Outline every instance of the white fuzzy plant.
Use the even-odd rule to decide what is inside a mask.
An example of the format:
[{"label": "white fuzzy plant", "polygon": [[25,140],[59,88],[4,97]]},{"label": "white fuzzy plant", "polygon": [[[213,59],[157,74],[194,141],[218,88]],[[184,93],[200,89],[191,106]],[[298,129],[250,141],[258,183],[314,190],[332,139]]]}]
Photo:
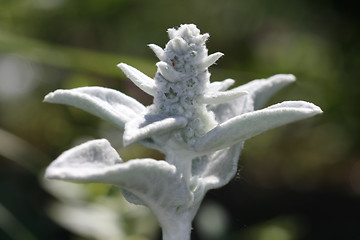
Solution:
[{"label": "white fuzzy plant", "polygon": [[154,44],[149,45],[159,59],[156,75],[153,79],[123,62],[118,65],[128,78],[146,93],[154,97],[153,105],[146,107],[134,99],[116,90],[99,87],[83,87],[67,90],[56,90],[45,97],[46,102],[70,105],[86,111],[113,123],[123,131],[123,142],[125,147],[137,141],[145,146],[161,151],[166,155],[165,161],[150,159],[135,159],[124,162],[107,140],[103,139],[89,141],[64,152],[46,169],[46,178],[84,182],[97,182],[117,185],[129,202],[147,206],[153,211],[161,226],[164,240],[186,240],[190,239],[192,221],[205,195],[208,190],[221,187],[229,182],[236,173],[238,160],[244,141],[267,130],[321,113],[321,109],[314,104],[302,101],[286,101],[263,109],[259,109],[274,93],[296,79],[292,74],[279,74],[266,79],[255,80],[231,90],[226,90],[235,82],[231,78],[220,82],[211,82],[208,67],[215,63],[223,54],[219,52],[209,55],[205,43],[210,35],[201,33],[194,24],[185,24],[176,29],[168,29],[169,40],[164,49]]}]

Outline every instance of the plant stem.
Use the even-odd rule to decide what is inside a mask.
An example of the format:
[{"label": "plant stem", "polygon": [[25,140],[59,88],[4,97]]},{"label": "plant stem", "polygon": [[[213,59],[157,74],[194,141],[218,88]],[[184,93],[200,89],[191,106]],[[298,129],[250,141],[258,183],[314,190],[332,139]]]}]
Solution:
[{"label": "plant stem", "polygon": [[[190,240],[191,230],[191,224],[197,208],[194,208],[191,204],[189,205],[193,207],[182,206],[181,208],[176,209],[171,213],[171,217],[168,216],[164,222],[159,219],[162,228],[163,240]],[[193,156],[188,153],[184,151],[180,151],[176,152],[168,153],[166,159],[167,162],[176,166],[178,172],[180,172],[190,191],[191,167]]]},{"label": "plant stem", "polygon": [[189,218],[185,216],[192,215],[187,212],[183,215],[178,216],[174,216],[176,217],[170,224],[166,224],[162,226],[162,228],[163,240],[190,240],[191,232],[191,228],[192,218]]},{"label": "plant stem", "polygon": [[174,152],[168,153],[166,157],[166,161],[170,164],[174,165],[176,168],[178,172],[182,174],[182,178],[185,180],[188,187],[190,186],[191,172],[191,167],[193,156],[194,155],[190,155],[186,152],[184,151],[180,151],[178,152]]}]

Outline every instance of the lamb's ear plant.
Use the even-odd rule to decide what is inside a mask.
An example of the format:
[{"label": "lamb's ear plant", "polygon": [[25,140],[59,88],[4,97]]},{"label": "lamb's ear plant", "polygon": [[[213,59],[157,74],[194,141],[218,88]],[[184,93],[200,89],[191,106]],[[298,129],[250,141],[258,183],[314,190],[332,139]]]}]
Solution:
[{"label": "lamb's ear plant", "polygon": [[124,162],[108,141],[104,139],[89,141],[62,153],[46,170],[46,178],[85,182],[97,182],[117,185],[122,191],[127,200],[132,203],[145,205],[151,209],[157,218],[162,229],[164,240],[190,240],[191,223],[205,195],[208,190],[221,187],[229,182],[236,173],[238,160],[244,141],[270,129],[299,120],[311,117],[322,112],[316,105],[303,101],[287,101],[261,109],[262,105],[277,91],[296,79],[292,74],[279,74],[266,79],[255,80],[241,86],[228,90],[235,80],[229,79],[219,82],[211,82],[208,67],[215,63],[223,54],[218,52],[209,55],[205,43],[210,35],[201,33],[194,24],[168,29],[169,40],[164,49],[154,44],[149,45],[159,59],[155,77],[151,78],[134,68],[124,63],[117,65],[135,85],[154,98],[153,104],[146,107],[134,99],[118,91],[100,87],[84,87],[67,90],[56,90],[45,97],[45,102],[66,104],[82,109],[117,125],[123,133],[124,147],[136,142],[165,153],[165,161],[150,159],[135,159]]}]

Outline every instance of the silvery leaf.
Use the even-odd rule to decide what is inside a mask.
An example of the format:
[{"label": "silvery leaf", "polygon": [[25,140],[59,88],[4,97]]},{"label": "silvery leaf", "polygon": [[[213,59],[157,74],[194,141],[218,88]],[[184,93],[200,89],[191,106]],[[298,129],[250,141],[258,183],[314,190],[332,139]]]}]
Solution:
[{"label": "silvery leaf", "polygon": [[248,92],[248,95],[234,100],[226,103],[214,105],[210,105],[208,109],[212,110],[215,114],[217,122],[223,122],[231,118],[241,114],[255,110],[261,108],[266,101],[274,94],[281,89],[290,83],[295,82],[295,77],[290,74],[278,74],[266,79],[262,79],[254,80],[248,83],[233,89],[234,90],[244,91]]},{"label": "silvery leaf", "polygon": [[179,72],[178,72],[171,66],[165,62],[159,62],[155,65],[158,67],[158,70],[163,77],[167,80],[171,82],[177,82],[181,80],[184,76],[184,74],[182,74]]},{"label": "silvery leaf", "polygon": [[295,81],[296,79],[294,75],[290,74],[277,74],[266,79],[262,79],[254,80],[250,82],[239,87],[241,90],[246,91],[250,94],[254,101],[254,109],[258,109],[262,107],[268,100],[274,94],[281,89],[287,85]]},{"label": "silvery leaf", "polygon": [[76,107],[95,115],[116,125],[123,129],[126,122],[138,116],[146,110],[144,106],[136,100],[118,91],[111,89],[100,87],[83,87],[67,90],[57,90],[46,95],[44,100],[45,102],[65,104]]},{"label": "silvery leaf", "polygon": [[231,79],[226,79],[222,81],[218,81],[212,82],[208,85],[208,92],[214,92],[227,90],[229,87],[235,83],[235,80]]},{"label": "silvery leaf", "polygon": [[124,146],[126,146],[137,141],[151,136],[151,135],[164,133],[173,130],[183,127],[187,124],[186,118],[178,116],[170,117],[166,116],[154,115],[146,115],[134,119],[126,123],[125,128],[124,134],[123,136]]},{"label": "silvery leaf", "polygon": [[238,165],[238,161],[239,157],[243,144],[239,143],[231,147],[224,149],[219,150],[213,153],[203,157],[203,161],[206,161],[206,164],[204,164],[204,168],[199,172],[198,176],[201,180],[201,181],[204,186],[205,191],[212,189],[221,187],[225,185],[233,178],[237,171]]},{"label": "silvery leaf", "polygon": [[98,240],[103,239],[125,239],[125,234],[124,227],[121,223],[121,216],[111,208],[108,208],[99,204],[76,204],[56,203],[51,205],[49,212],[51,218],[52,218],[63,227],[87,239],[94,239]]},{"label": "silvery leaf", "polygon": [[214,53],[204,58],[203,60],[198,66],[199,69],[206,69],[215,63],[218,59],[224,55],[224,54],[220,52],[215,52],[217,53]]},{"label": "silvery leaf", "polygon": [[149,44],[148,46],[150,47],[158,58],[159,60],[164,61],[165,61],[165,57],[164,59],[165,54],[163,49],[157,45],[153,44]]},{"label": "silvery leaf", "polygon": [[253,106],[253,102],[254,102],[251,96],[252,95],[247,94],[247,95],[225,103],[219,104],[208,105],[208,109],[214,112],[215,118],[217,122],[221,123],[241,114],[248,112],[250,112],[254,110]]},{"label": "silvery leaf", "polygon": [[72,181],[105,183],[115,185],[132,193],[146,205],[154,210],[171,208],[184,205],[191,201],[192,197],[185,183],[175,167],[164,161],[159,161],[152,159],[136,159],[125,162],[122,161],[115,149],[111,147],[110,143],[104,139],[90,141],[75,147],[61,154],[46,170],[46,177],[52,179],[56,179]]},{"label": "silvery leaf", "polygon": [[135,68],[128,65],[124,63],[121,63],[117,65],[132,82],[142,90],[152,96],[154,96],[156,91],[156,87],[155,82],[154,80]]},{"label": "silvery leaf", "polygon": [[195,149],[200,152],[206,151],[217,150],[231,146],[236,143],[248,139],[273,128],[286,124],[313,116],[322,112],[321,109],[314,104],[302,101],[289,101],[277,104],[276,104],[264,109],[243,114],[232,118],[220,124],[202,137],[195,143]]},{"label": "silvery leaf", "polygon": [[246,91],[242,91],[238,89],[234,89],[234,90],[225,91],[213,92],[207,93],[201,96],[198,100],[199,103],[208,104],[218,104],[230,101],[238,98],[243,96],[247,94],[247,92]]}]

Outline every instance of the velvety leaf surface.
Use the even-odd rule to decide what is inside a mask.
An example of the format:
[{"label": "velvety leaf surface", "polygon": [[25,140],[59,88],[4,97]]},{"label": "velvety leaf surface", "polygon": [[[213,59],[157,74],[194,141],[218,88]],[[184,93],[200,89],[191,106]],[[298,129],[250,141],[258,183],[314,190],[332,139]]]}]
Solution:
[{"label": "velvety leaf surface", "polygon": [[243,144],[239,143],[231,147],[224,149],[219,150],[213,153],[194,160],[193,165],[193,174],[202,180],[200,181],[204,186],[205,191],[210,189],[222,187],[230,181],[236,173],[240,154]]},{"label": "velvety leaf surface", "polygon": [[75,147],[61,154],[46,170],[46,177],[52,179],[58,179],[71,181],[90,182],[98,182],[112,184],[116,185],[130,192],[140,199],[143,203],[152,208],[161,206],[164,208],[172,206],[179,206],[185,204],[191,200],[191,196],[184,181],[181,179],[181,174],[177,172],[176,168],[164,161],[159,161],[151,159],[135,159],[127,162],[123,162],[116,151],[106,139],[93,140]]},{"label": "velvety leaf surface", "polygon": [[147,115],[135,119],[129,122],[125,125],[125,129],[123,137],[125,147],[126,146],[136,141],[138,141],[151,136],[152,135],[160,134],[166,132],[174,130],[181,127],[185,126],[187,122],[186,118],[182,117],[172,117],[153,115]]},{"label": "velvety leaf surface", "polygon": [[209,109],[213,111],[219,123],[223,122],[235,116],[261,108],[270,97],[278,91],[295,80],[294,76],[290,74],[278,74],[266,79],[254,80],[248,83],[233,89],[234,90],[248,92],[248,96],[241,97],[226,103],[210,105]]},{"label": "velvety leaf surface", "polygon": [[152,96],[155,94],[156,88],[155,82],[154,80],[135,68],[128,65],[124,63],[121,63],[117,65],[132,82],[142,90]]},{"label": "velvety leaf surface", "polygon": [[243,114],[230,119],[220,124],[198,140],[195,145],[195,149],[200,152],[205,151],[217,150],[223,148],[229,147],[238,142],[240,142],[255,136],[261,133],[276,127],[313,116],[322,112],[321,109],[314,104],[302,101],[289,101],[277,104],[276,104],[264,109]]},{"label": "velvety leaf surface", "polygon": [[136,100],[118,91],[111,89],[100,87],[82,87],[68,90],[59,89],[46,95],[44,101],[51,103],[58,103],[73,106],[88,112],[115,124],[123,129],[126,122],[136,117],[147,109],[144,106]]}]

